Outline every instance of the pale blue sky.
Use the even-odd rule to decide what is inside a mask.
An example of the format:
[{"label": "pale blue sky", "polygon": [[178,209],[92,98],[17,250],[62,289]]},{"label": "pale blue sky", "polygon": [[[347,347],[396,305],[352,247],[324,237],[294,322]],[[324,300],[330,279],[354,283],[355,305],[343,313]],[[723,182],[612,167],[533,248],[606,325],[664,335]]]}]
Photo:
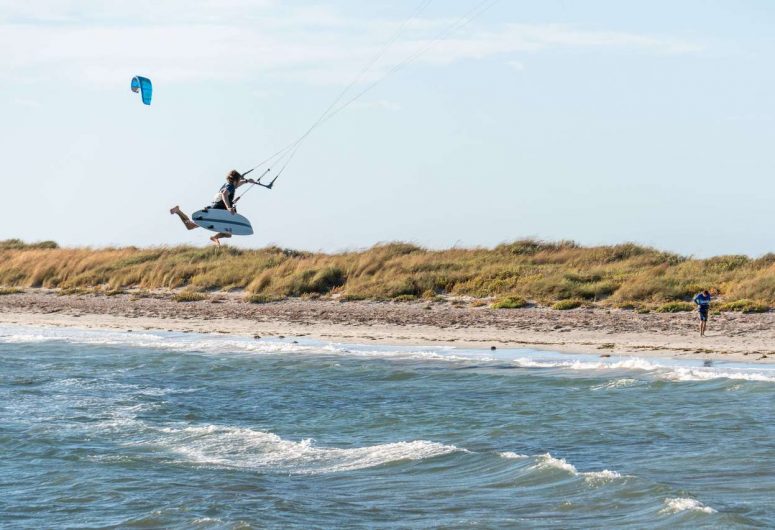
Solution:
[{"label": "pale blue sky", "polygon": [[[478,18],[429,49],[310,135],[273,191],[251,190],[239,207],[253,222],[257,234],[229,242],[246,248],[268,245],[331,251],[366,247],[380,241],[403,240],[431,247],[488,246],[518,238],[573,239],[587,245],[633,241],[696,256],[730,253],[757,255],[774,250],[775,144],[775,3],[768,1],[703,1],[501,0]],[[6,222],[0,226],[0,238],[51,239],[70,246],[205,244],[209,232],[187,230],[166,211],[176,203],[189,212],[208,203],[230,168],[248,169],[301,134],[421,4],[420,0],[384,1],[175,0],[167,1],[38,0],[34,3],[0,0],[0,178],[5,192]],[[356,91],[417,51],[481,0],[435,0],[409,26]],[[155,88],[153,105],[145,108],[128,86],[136,74],[150,76]]]}]

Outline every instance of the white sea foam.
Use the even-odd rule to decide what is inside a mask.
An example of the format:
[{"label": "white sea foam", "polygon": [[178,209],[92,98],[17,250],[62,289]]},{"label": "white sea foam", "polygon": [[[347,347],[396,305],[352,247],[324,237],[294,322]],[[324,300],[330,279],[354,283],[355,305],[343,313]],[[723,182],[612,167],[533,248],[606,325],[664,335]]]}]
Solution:
[{"label": "white sea foam", "polygon": [[604,390],[608,390],[621,388],[625,388],[637,385],[643,382],[636,379],[630,378],[620,378],[601,384],[590,387],[592,391]]},{"label": "white sea foam", "polygon": [[508,451],[506,452],[500,452],[499,454],[502,458],[509,459],[525,459],[530,457],[527,455],[520,454],[513,452]]},{"label": "white sea foam", "polygon": [[559,469],[573,475],[578,475],[578,470],[564,459],[559,459],[554,457],[549,453],[544,454],[540,455],[536,458],[536,463],[534,468],[539,469]]},{"label": "white sea foam", "polygon": [[211,354],[244,354],[259,355],[321,353],[353,357],[390,358],[399,360],[462,361],[474,358],[484,362],[494,360],[489,356],[477,352],[473,354],[461,354],[451,347],[404,348],[372,347],[361,345],[325,344],[312,341],[268,340],[258,340],[245,337],[229,337],[196,333],[132,332],[71,328],[12,326],[0,326],[0,343],[31,343],[60,342],[101,346],[118,346]]},{"label": "white sea foam", "polygon": [[750,371],[728,370],[720,368],[715,369],[711,368],[700,368],[674,367],[670,371],[666,371],[663,375],[663,379],[675,381],[702,381],[720,378],[761,382],[775,382],[775,375],[771,369],[770,373],[766,373]]},{"label": "white sea foam", "polygon": [[565,472],[573,476],[582,477],[588,484],[598,484],[608,482],[612,480],[621,478],[623,476],[615,471],[605,470],[594,472],[579,472],[574,465],[561,458],[555,458],[549,452],[536,457],[536,462],[533,469],[557,469]]},{"label": "white sea foam", "polygon": [[615,471],[605,469],[597,472],[587,472],[581,473],[587,483],[592,484],[599,484],[608,482],[613,480],[622,478],[621,474]]},{"label": "white sea foam", "polygon": [[420,460],[448,454],[459,451],[458,447],[422,440],[399,442],[352,448],[338,448],[318,447],[310,438],[299,441],[286,440],[273,433],[243,428],[208,425],[199,427],[161,428],[161,437],[156,443],[181,456],[185,462],[201,465],[253,470],[308,474],[330,473],[368,468],[401,461]]},{"label": "white sea foam", "polygon": [[695,499],[677,497],[679,498],[666,498],[664,501],[665,507],[659,513],[676,513],[684,511],[695,511],[710,514],[715,513],[718,511],[706,505]]},{"label": "white sea foam", "polygon": [[640,358],[633,358],[615,361],[594,361],[574,359],[563,360],[519,358],[512,360],[514,364],[520,367],[531,368],[561,368],[573,370],[652,370],[658,366],[651,362]]},{"label": "white sea foam", "polygon": [[[617,370],[633,370],[645,372],[657,379],[669,381],[701,381],[722,378],[751,381],[766,382],[775,382],[775,370],[763,367],[747,368],[705,367],[694,367],[669,364],[637,358],[612,361],[561,360],[550,360],[522,358],[511,361],[517,366],[527,368],[562,369],[582,371],[582,370],[603,372]],[[611,388],[610,383],[593,389]]]},{"label": "white sea foam", "polygon": [[202,517],[194,520],[192,522],[193,525],[209,525],[218,524],[223,522],[221,519],[217,518],[206,517]]}]

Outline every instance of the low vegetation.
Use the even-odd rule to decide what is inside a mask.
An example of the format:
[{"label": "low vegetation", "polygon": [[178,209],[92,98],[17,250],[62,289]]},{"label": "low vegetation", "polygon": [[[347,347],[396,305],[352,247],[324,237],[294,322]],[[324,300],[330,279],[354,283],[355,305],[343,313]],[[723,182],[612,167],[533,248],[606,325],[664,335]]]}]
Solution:
[{"label": "low vegetation", "polygon": [[205,300],[208,298],[206,294],[194,291],[182,291],[177,293],[173,296],[173,300],[177,302],[195,302]]},{"label": "low vegetation", "polygon": [[575,309],[582,306],[583,304],[582,300],[572,299],[567,300],[561,300],[556,302],[552,305],[552,309],[559,310],[568,310]]},{"label": "low vegetation", "polygon": [[718,310],[722,312],[730,312],[755,313],[760,313],[767,312],[769,308],[768,304],[761,302],[757,302],[745,299],[741,300],[738,300],[721,304]]},{"label": "low vegetation", "polygon": [[692,303],[680,301],[674,301],[663,304],[656,308],[655,312],[665,313],[669,313],[686,312],[691,311],[695,309],[695,307]]},{"label": "low vegetation", "polygon": [[245,301],[250,303],[257,304],[262,304],[274,302],[280,300],[280,298],[275,296],[266,295],[266,294],[257,293],[255,294],[250,294],[245,297]]},{"label": "low vegetation", "polygon": [[53,249],[58,248],[58,244],[53,241],[46,241],[31,243],[25,243],[24,241],[17,239],[10,239],[6,240],[0,241],[0,249]]},{"label": "low vegetation", "polygon": [[775,308],[775,253],[756,258],[737,255],[695,259],[629,243],[610,246],[583,247],[569,241],[551,242],[520,240],[491,248],[430,250],[406,243],[383,243],[366,250],[330,254],[305,252],[272,247],[257,249],[172,247],[168,248],[60,248],[53,242],[27,244],[18,240],[0,241],[0,286],[6,289],[51,288],[67,293],[99,292],[105,294],[175,290],[188,297],[214,291],[244,291],[247,302],[262,303],[289,297],[333,297],[342,301],[366,300],[433,301],[449,296],[469,300],[469,304],[508,308],[534,304],[565,309],[584,305],[625,308],[641,311],[692,308],[691,299],[697,292],[708,288],[721,303],[718,309],[748,312]]},{"label": "low vegetation", "polygon": [[527,306],[528,302],[524,298],[513,296],[502,298],[496,301],[491,306],[496,309],[509,309],[522,308]]}]

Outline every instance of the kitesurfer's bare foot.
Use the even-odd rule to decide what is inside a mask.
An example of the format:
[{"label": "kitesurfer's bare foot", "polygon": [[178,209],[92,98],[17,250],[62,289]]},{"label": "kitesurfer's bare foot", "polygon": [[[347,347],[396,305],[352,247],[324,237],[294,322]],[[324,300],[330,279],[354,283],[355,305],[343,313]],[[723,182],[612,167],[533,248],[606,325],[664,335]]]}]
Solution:
[{"label": "kitesurfer's bare foot", "polygon": [[179,205],[177,205],[170,209],[170,214],[178,214],[180,211]]},{"label": "kitesurfer's bare foot", "polygon": [[216,246],[220,246],[221,245],[219,239],[217,235],[216,235],[209,238]]}]

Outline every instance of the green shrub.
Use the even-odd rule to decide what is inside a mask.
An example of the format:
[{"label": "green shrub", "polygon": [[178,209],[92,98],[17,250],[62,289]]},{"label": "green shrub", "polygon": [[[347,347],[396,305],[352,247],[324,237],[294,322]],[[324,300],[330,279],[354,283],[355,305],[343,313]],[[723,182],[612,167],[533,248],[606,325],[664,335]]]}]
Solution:
[{"label": "green shrub", "polygon": [[580,300],[569,299],[571,300],[562,300],[557,302],[552,305],[552,309],[559,310],[569,310],[577,308],[583,305],[583,302]]},{"label": "green shrub", "polygon": [[0,295],[9,295],[23,293],[24,291],[23,289],[15,288],[9,288],[3,287],[1,288],[0,289]]},{"label": "green shrub", "polygon": [[502,298],[494,302],[491,307],[495,309],[509,309],[522,308],[527,306],[528,302],[524,299],[520,297],[516,296],[511,296]]},{"label": "green shrub", "polygon": [[495,251],[516,255],[533,255],[542,252],[554,252],[567,249],[576,249],[580,247],[575,241],[564,241],[552,242],[530,239],[523,239],[509,243],[505,243],[497,246]]},{"label": "green shrub", "polygon": [[747,299],[743,299],[725,303],[719,306],[718,310],[722,312],[727,311],[733,311],[745,313],[764,313],[769,311],[770,309],[768,305],[764,303],[752,301]]},{"label": "green shrub", "polygon": [[727,255],[725,256],[718,256],[709,258],[705,262],[705,269],[712,272],[724,272],[733,271],[747,264],[751,261],[747,256],[739,255]]},{"label": "green shrub", "polygon": [[45,241],[33,243],[26,243],[19,239],[9,239],[7,240],[0,241],[0,249],[54,249],[59,248],[57,243],[53,241]]},{"label": "green shrub", "polygon": [[666,303],[658,307],[655,311],[661,313],[672,313],[692,311],[695,307],[695,305],[687,302],[676,301],[672,302]]}]

